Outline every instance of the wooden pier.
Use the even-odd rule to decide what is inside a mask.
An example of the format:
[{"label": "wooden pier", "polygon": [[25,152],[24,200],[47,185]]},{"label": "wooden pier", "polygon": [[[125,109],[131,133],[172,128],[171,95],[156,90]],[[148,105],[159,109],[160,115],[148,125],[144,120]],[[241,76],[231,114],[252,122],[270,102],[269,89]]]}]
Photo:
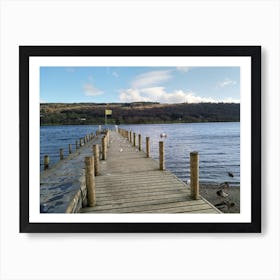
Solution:
[{"label": "wooden pier", "polygon": [[80,146],[76,140],[76,150],[72,151],[69,144],[69,154],[66,158],[60,149],[60,161],[48,170],[49,158],[45,156],[45,164],[46,170],[41,172],[40,181],[40,212],[45,213],[146,213],[221,213],[218,209],[199,195],[198,168],[198,156],[197,152],[191,153],[191,184],[187,185],[170,172],[165,170],[164,155],[164,142],[159,142],[159,161],[150,158],[150,138],[146,136],[146,150],[142,152],[142,135],[136,137],[136,133],[129,132],[118,128],[118,132],[114,131],[99,133],[95,136],[91,135],[80,141]]},{"label": "wooden pier", "polygon": [[95,177],[95,181],[96,203],[94,207],[85,207],[80,210],[81,213],[222,213],[202,197],[193,198],[189,186],[184,183],[169,171],[159,169],[164,169],[158,161],[147,157],[147,153],[141,152],[141,146],[135,144],[136,140],[135,133],[132,140],[131,134],[126,131],[121,131],[122,136],[113,130],[110,134],[110,143],[108,148],[106,161],[100,161],[99,168],[99,175]]}]

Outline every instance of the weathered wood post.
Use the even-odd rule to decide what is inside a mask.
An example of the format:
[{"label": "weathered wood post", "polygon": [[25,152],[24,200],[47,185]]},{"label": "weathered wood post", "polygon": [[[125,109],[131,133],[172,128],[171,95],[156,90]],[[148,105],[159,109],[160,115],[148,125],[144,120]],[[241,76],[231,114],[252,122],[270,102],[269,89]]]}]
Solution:
[{"label": "weathered wood post", "polygon": [[49,157],[50,156],[46,155],[44,157],[44,170],[48,169],[49,167]]},{"label": "weathered wood post", "polygon": [[130,129],[130,143],[132,143],[132,131]]},{"label": "weathered wood post", "polygon": [[148,159],[150,156],[150,137],[146,137],[146,153]]},{"label": "weathered wood post", "polygon": [[191,197],[196,200],[199,199],[199,157],[198,152],[191,152],[190,155],[190,183],[191,193]]},{"label": "weathered wood post", "polygon": [[109,136],[109,131],[108,129],[106,134],[107,142],[107,147],[109,147],[109,140],[110,134]]},{"label": "weathered wood post", "polygon": [[78,141],[77,139],[75,143],[76,145],[76,150],[78,150]]},{"label": "weathered wood post", "polygon": [[159,169],[161,170],[165,170],[164,154],[164,143],[165,142],[161,141],[159,143]]},{"label": "weathered wood post", "polygon": [[96,145],[93,145],[94,163],[95,176],[98,176],[99,174],[99,148],[98,144],[94,144]]},{"label": "weathered wood post", "polygon": [[86,186],[87,192],[88,206],[92,207],[95,206],[96,202],[95,186],[94,169],[94,158],[92,157],[85,157],[85,168]]},{"label": "weathered wood post", "polygon": [[136,133],[134,131],[133,136],[133,145],[135,148],[136,144]]},{"label": "weathered wood post", "polygon": [[138,142],[139,146],[138,147],[140,152],[142,149],[142,145],[141,134],[139,134],[138,137]]},{"label": "weathered wood post", "polygon": [[63,150],[64,149],[60,148],[60,160],[63,160],[64,157]]},{"label": "weathered wood post", "polygon": [[102,141],[102,160],[106,160],[107,156],[106,158],[107,155],[106,154],[107,147],[106,146],[106,136],[103,136]]},{"label": "weathered wood post", "polygon": [[69,154],[73,153],[72,152],[72,144],[69,144]]},{"label": "weathered wood post", "polygon": [[87,137],[85,135],[84,139],[84,143],[85,145],[87,141]]},{"label": "weathered wood post", "polygon": [[82,138],[80,138],[80,144],[79,142],[81,148],[82,146]]}]

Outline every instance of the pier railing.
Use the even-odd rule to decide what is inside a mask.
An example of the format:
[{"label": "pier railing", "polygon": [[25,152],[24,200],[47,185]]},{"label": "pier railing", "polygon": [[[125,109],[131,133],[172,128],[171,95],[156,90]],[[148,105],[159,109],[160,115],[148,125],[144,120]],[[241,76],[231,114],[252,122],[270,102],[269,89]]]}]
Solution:
[{"label": "pier railing", "polygon": [[[67,151],[69,156],[76,152],[87,143],[94,139],[97,135],[101,133],[102,132],[96,131],[96,135],[93,133],[86,134],[84,137],[80,137],[77,141],[76,139],[73,145],[73,143],[70,143],[69,142]],[[46,170],[50,168],[56,164],[57,162],[58,161],[54,161],[52,164],[52,160],[53,160],[50,155],[46,154],[43,157],[43,169]],[[59,148],[58,152],[59,158],[59,160],[62,160],[66,158],[67,157],[64,148]],[[74,151],[73,146],[74,145],[75,149]]]}]

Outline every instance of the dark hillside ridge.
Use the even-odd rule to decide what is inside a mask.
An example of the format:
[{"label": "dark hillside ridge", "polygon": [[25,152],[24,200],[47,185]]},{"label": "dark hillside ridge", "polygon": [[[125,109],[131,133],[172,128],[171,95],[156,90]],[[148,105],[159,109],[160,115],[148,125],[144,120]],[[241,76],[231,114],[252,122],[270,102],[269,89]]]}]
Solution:
[{"label": "dark hillside ridge", "polygon": [[186,103],[174,104],[162,104],[150,102],[136,102],[134,103],[111,103],[107,104],[89,103],[44,103],[40,105],[41,125],[49,125],[104,124],[104,113],[106,108],[112,110],[112,115],[107,117],[107,124],[138,124],[161,123],[212,122],[240,122],[240,104],[232,103],[204,103],[190,104]]}]

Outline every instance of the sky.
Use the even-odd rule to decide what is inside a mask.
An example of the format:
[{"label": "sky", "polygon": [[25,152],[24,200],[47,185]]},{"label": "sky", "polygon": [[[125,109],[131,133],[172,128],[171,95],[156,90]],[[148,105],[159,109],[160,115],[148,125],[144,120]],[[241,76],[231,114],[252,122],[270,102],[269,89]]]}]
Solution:
[{"label": "sky", "polygon": [[219,102],[229,102],[240,103],[240,67],[210,67],[205,67],[40,67],[40,103],[74,103],[91,102],[95,103],[136,102],[142,101],[166,103],[182,103]]}]

